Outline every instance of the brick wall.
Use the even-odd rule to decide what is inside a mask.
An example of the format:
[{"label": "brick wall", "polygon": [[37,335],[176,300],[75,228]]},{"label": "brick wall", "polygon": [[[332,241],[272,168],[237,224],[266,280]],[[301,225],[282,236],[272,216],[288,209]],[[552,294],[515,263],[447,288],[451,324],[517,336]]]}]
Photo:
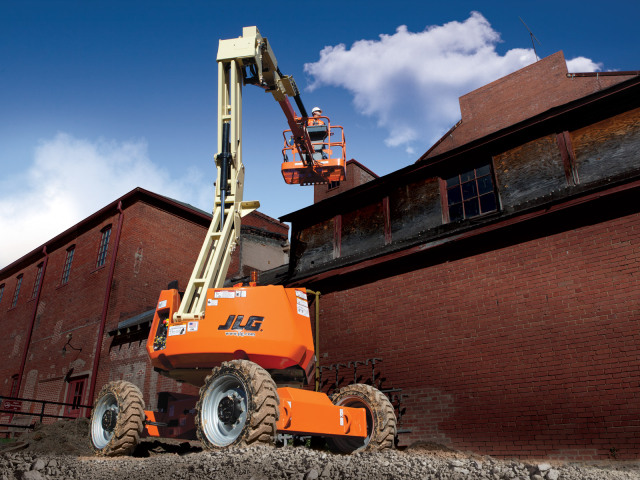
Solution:
[{"label": "brick wall", "polygon": [[[170,281],[177,280],[181,290],[186,287],[208,227],[206,219],[189,220],[189,216],[171,206],[166,209],[155,204],[157,196],[133,192],[122,198],[130,199],[124,208],[122,229],[112,283],[107,285],[114,250],[119,216],[116,207],[85,220],[48,246],[49,253],[47,266],[42,279],[42,291],[36,312],[35,298],[31,298],[38,265],[44,261],[44,255],[35,254],[18,269],[12,267],[2,272],[0,282],[5,288],[0,305],[0,321],[4,334],[0,338],[0,351],[8,353],[0,369],[0,393],[8,395],[12,384],[12,376],[19,372],[31,318],[36,314],[19,396],[63,402],[67,400],[69,380],[86,378],[83,394],[83,404],[92,404],[89,391],[99,329],[106,293],[110,291],[95,393],[107,382],[120,379],[131,381],[142,389],[148,408],[155,408],[159,391],[166,391],[196,395],[197,389],[158,375],[151,367],[145,347],[146,337],[123,341],[107,334],[116,330],[120,322],[154,308],[161,290],[166,289]],[[288,226],[259,212],[254,212],[243,219],[243,227],[252,229],[251,238],[267,234],[266,241],[279,245],[287,242]],[[103,266],[96,268],[96,264],[102,229],[111,225],[111,234],[106,260]],[[67,250],[73,244],[75,249],[68,282],[62,286],[61,278]],[[23,275],[17,306],[11,308],[17,275]],[[245,265],[241,258],[242,248],[237,248],[231,260],[238,265]],[[278,266],[285,260],[281,247]],[[56,409],[62,415],[62,407]]]},{"label": "brick wall", "polygon": [[[155,307],[161,290],[166,289],[170,281],[177,280],[181,290],[186,287],[206,233],[206,228],[142,202],[138,202],[126,210],[107,319],[106,332],[115,330],[119,322]],[[146,339],[113,346],[113,337],[104,336],[96,392],[102,385],[112,380],[123,379],[138,385],[144,393],[148,407],[154,407],[157,400],[157,391],[184,392],[183,386],[158,375],[151,367],[145,347]]]},{"label": "brick wall", "polygon": [[314,204],[366,183],[378,177],[376,174],[354,159],[350,159],[346,164],[345,180],[341,182],[337,186],[333,185],[331,189],[329,184],[322,184],[314,185]]},{"label": "brick wall", "polygon": [[245,277],[250,276],[253,271],[260,272],[281,266],[288,262],[289,243],[288,238],[289,226],[258,211],[254,211],[242,219],[241,235],[238,245],[234,251],[231,259],[227,275],[227,282],[233,284]]},{"label": "brick wall", "polygon": [[434,156],[535,116],[558,106],[610,87],[633,77],[633,75],[583,77],[569,77],[563,52],[559,51],[509,75],[503,77],[460,97],[461,123],[444,136],[423,158]]},{"label": "brick wall", "polygon": [[[90,377],[96,350],[97,335],[107,286],[108,274],[113,255],[118,219],[118,212],[111,212],[92,224],[73,233],[67,241],[51,251],[42,282],[42,288],[19,396],[65,402],[67,393],[66,375],[72,378],[87,378],[83,399],[83,403],[93,403],[88,397]],[[185,287],[207,228],[143,202],[136,202],[124,210],[124,220],[108,308],[105,332],[115,329],[119,321],[154,307],[160,292],[172,280],[176,279]],[[39,258],[2,280],[6,290],[0,305],[0,319],[5,335],[0,336],[0,350],[9,352],[8,359],[0,366],[1,392],[8,395],[11,384],[11,376],[19,372],[30,320],[36,307],[31,295],[38,265],[44,258]],[[96,392],[110,379],[126,378],[148,390],[157,376],[149,367],[143,342],[111,348],[112,337],[104,335]],[[95,268],[102,228],[108,225],[113,226],[105,266]],[[76,245],[68,282],[63,285],[61,279],[67,248]],[[16,308],[9,309],[13,295],[15,279],[18,274],[24,275],[20,295]],[[169,390],[181,389],[175,382],[170,381]]]},{"label": "brick wall", "polygon": [[[640,213],[634,212],[607,221],[491,249],[454,254],[446,259],[411,259],[412,267],[398,273],[367,274],[357,285],[340,287],[321,298],[321,364],[328,365],[378,357],[384,361],[376,366],[383,388],[401,388],[402,428],[412,431],[399,436],[402,446],[418,441],[432,441],[496,456],[527,456],[572,459],[637,458],[640,453],[640,332],[637,325],[640,319]],[[371,366],[358,366],[357,373],[363,382],[371,379]],[[353,369],[341,367],[341,384],[353,382]],[[324,372],[325,391],[333,385],[334,371]]]}]

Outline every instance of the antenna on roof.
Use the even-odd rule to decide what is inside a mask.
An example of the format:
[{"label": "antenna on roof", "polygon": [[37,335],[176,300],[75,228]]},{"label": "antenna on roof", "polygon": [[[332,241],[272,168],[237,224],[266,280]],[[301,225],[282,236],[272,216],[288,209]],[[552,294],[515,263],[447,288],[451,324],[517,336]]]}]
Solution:
[{"label": "antenna on roof", "polygon": [[528,31],[530,35],[535,56],[536,56],[536,61],[540,60],[539,59],[536,49],[535,45],[534,40],[541,46],[542,45],[541,43],[529,28],[521,17],[519,17],[519,18],[525,27]]}]

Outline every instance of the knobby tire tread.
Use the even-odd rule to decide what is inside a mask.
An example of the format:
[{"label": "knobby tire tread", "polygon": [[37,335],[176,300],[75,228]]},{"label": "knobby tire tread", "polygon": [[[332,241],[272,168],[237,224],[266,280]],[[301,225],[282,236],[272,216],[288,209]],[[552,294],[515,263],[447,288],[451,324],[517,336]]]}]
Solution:
[{"label": "knobby tire tread", "polygon": [[[386,395],[376,388],[372,386],[364,384],[353,384],[342,388],[331,396],[332,403],[337,404],[342,401],[352,397],[357,399],[368,406],[373,415],[373,424],[370,438],[367,444],[352,451],[376,451],[394,448],[397,431],[397,420],[395,414],[394,408]],[[333,442],[329,438],[329,444],[335,449],[345,452],[344,448],[337,447],[340,442]]]},{"label": "knobby tire tread", "polygon": [[208,439],[203,429],[201,417],[203,398],[209,387],[218,375],[233,374],[242,382],[249,395],[249,413],[243,431],[231,445],[246,446],[259,443],[273,443],[276,433],[276,424],[279,414],[279,402],[276,385],[269,373],[258,365],[247,360],[234,360],[227,362],[223,362],[221,366],[213,369],[212,374],[206,377],[204,385],[200,389],[200,397],[196,406],[196,429],[198,438],[207,449],[221,448]]},{"label": "knobby tire tread", "polygon": [[[114,381],[105,385],[101,390],[96,400],[96,404],[100,398],[110,393],[114,395],[118,401],[119,411],[117,420],[113,436],[107,445],[102,449],[98,449],[92,444],[93,449],[98,455],[109,456],[118,456],[131,455],[139,442],[140,436],[144,428],[144,423],[145,417],[144,410],[145,406],[142,393],[136,385],[126,381]],[[93,425],[93,414],[90,425]]]}]

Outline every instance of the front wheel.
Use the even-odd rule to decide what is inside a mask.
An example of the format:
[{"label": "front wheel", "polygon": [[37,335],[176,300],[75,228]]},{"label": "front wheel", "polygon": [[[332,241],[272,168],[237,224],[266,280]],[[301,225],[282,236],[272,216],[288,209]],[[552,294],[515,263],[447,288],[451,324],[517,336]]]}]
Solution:
[{"label": "front wheel", "polygon": [[373,451],[393,448],[396,434],[396,418],[393,406],[387,397],[377,389],[365,384],[352,384],[341,389],[330,398],[335,405],[356,408],[362,408],[366,409],[367,433],[367,438],[347,437],[336,437],[330,438],[326,441],[332,449],[344,453],[351,453],[357,451]]},{"label": "front wheel", "polygon": [[196,425],[198,438],[206,448],[210,449],[242,444],[247,445],[258,443],[272,443],[275,437],[277,420],[279,415],[277,388],[269,373],[257,364],[246,360],[233,360],[213,369],[212,374],[206,378],[205,383],[200,390],[200,397],[196,407]]},{"label": "front wheel", "polygon": [[99,455],[110,456],[128,455],[132,453],[137,445],[144,426],[144,402],[140,389],[132,383],[125,381],[115,381],[107,384],[103,387],[97,397],[92,413],[90,423],[90,437],[93,450]]}]

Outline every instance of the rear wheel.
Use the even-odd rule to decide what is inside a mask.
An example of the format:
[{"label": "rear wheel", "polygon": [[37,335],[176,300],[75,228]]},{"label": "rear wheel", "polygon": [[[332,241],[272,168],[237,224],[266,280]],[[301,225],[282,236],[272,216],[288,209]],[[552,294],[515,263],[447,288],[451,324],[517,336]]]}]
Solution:
[{"label": "rear wheel", "polygon": [[212,374],[206,378],[205,383],[200,390],[200,398],[196,407],[196,424],[198,437],[205,447],[211,449],[241,444],[246,445],[257,443],[272,443],[275,437],[278,414],[278,402],[277,387],[268,372],[256,364],[246,360],[233,360],[213,369]]},{"label": "rear wheel", "polygon": [[332,449],[346,453],[358,451],[369,451],[393,448],[396,434],[396,418],[392,404],[384,394],[374,387],[363,384],[353,384],[341,389],[330,398],[335,405],[356,408],[362,408],[366,409],[367,431],[367,437],[363,439],[356,437],[336,437],[330,438],[326,441]]},{"label": "rear wheel", "polygon": [[114,456],[131,454],[139,442],[140,435],[144,427],[144,402],[140,389],[132,383],[124,381],[115,381],[107,384],[103,387],[98,395],[92,413],[90,423],[90,436],[93,449],[98,455]]}]

